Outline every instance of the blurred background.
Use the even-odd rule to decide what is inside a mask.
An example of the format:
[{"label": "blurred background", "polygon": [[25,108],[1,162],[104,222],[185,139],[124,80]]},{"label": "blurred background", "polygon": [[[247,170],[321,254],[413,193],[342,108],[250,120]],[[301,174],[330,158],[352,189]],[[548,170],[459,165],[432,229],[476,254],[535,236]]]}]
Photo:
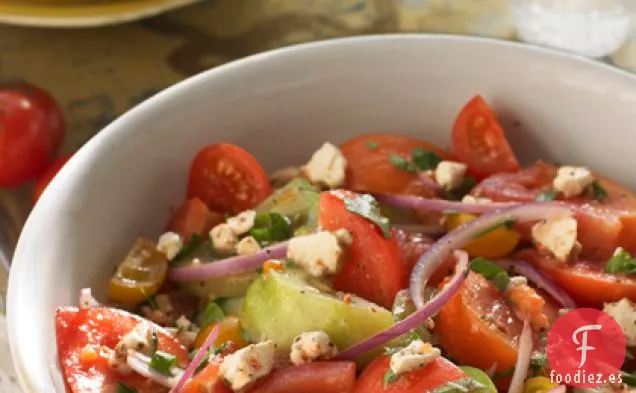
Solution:
[{"label": "blurred background", "polygon": [[[21,228],[33,204],[35,187],[38,193],[63,162],[48,170],[55,158],[73,153],[111,121],[138,103],[167,87],[199,72],[245,56],[291,44],[346,36],[403,32],[461,34],[483,36],[547,46],[589,57],[629,71],[636,71],[636,30],[633,24],[636,0],[0,0],[0,111],[17,99],[42,105],[41,91],[47,92],[54,101],[43,104],[48,107],[46,132],[64,133],[60,147],[51,146],[44,152],[22,147],[18,152],[24,118],[13,125],[0,115],[0,266],[0,294],[5,292],[10,258]],[[18,391],[9,358],[0,357],[0,391]],[[3,171],[9,171],[21,162],[29,162],[35,174],[2,182]],[[51,121],[59,107],[64,119],[64,127],[54,126]],[[0,342],[4,343],[4,324],[0,320]],[[10,84],[15,80],[25,80],[27,85]]]}]

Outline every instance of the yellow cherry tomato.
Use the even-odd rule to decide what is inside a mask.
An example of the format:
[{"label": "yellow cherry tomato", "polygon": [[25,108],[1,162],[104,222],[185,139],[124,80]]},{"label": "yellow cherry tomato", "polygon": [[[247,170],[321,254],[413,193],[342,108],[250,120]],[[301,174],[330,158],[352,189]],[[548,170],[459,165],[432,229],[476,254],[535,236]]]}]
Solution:
[{"label": "yellow cherry tomato", "polygon": [[538,377],[534,377],[527,379],[524,385],[524,393],[545,393],[558,385],[551,383],[549,378],[541,376]]},{"label": "yellow cherry tomato", "polygon": [[124,260],[118,267],[116,272],[109,282],[108,291],[108,297],[113,301],[131,306],[136,305],[145,301],[156,293],[165,280],[166,275],[168,268],[168,261],[165,255],[156,249],[156,244],[149,239],[139,238],[135,243]]},{"label": "yellow cherry tomato", "polygon": [[214,344],[217,348],[230,340],[237,348],[242,348],[250,344],[241,336],[241,326],[239,318],[235,316],[226,316],[222,321],[206,326],[200,331],[195,340],[194,345],[195,348],[200,348],[216,325],[219,324],[219,330],[217,338],[215,340]]},{"label": "yellow cherry tomato", "polygon": [[[482,257],[492,259],[501,258],[506,256],[512,252],[518,244],[520,240],[520,236],[518,232],[502,225],[478,237],[463,248],[471,257]],[[475,219],[476,215],[462,213],[448,215],[445,220],[445,226],[448,231],[455,229],[460,226]]]}]

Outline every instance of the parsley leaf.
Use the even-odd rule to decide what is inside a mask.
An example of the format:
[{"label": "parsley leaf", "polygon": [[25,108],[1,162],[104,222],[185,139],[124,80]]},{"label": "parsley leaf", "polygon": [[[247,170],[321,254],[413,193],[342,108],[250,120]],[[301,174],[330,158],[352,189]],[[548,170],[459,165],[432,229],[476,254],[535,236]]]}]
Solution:
[{"label": "parsley leaf", "polygon": [[390,384],[395,381],[400,377],[396,374],[389,368],[385,374],[383,380],[383,385],[385,389],[389,384]]},{"label": "parsley leaf", "polygon": [[535,199],[536,202],[542,202],[551,201],[555,199],[558,193],[554,190],[548,190],[539,194]]},{"label": "parsley leaf", "polygon": [[497,223],[485,229],[478,233],[473,237],[476,239],[482,237],[502,227],[509,229],[516,223],[516,220],[512,219],[507,219],[499,223]]},{"label": "parsley leaf", "polygon": [[485,258],[478,257],[471,259],[470,270],[480,274],[495,284],[499,290],[503,292],[506,288],[510,280],[508,273],[506,271]]},{"label": "parsley leaf", "polygon": [[391,238],[390,223],[388,218],[382,215],[378,203],[371,195],[364,194],[362,195],[357,195],[353,198],[345,197],[343,198],[346,209],[376,224],[382,232],[385,238]]},{"label": "parsley leaf", "polygon": [[176,366],[177,362],[177,358],[172,354],[160,351],[156,351],[153,355],[150,361],[149,366],[159,372],[165,375],[172,376],[171,369],[172,367]]},{"label": "parsley leaf", "polygon": [[138,393],[138,391],[137,389],[122,382],[118,382],[117,384],[116,393]]},{"label": "parsley leaf", "polygon": [[373,150],[371,151],[377,150],[378,146],[379,146],[378,142],[374,141],[369,141],[366,143],[366,147],[370,150]]},{"label": "parsley leaf", "polygon": [[622,382],[626,384],[633,387],[636,386],[636,374],[632,373],[624,372],[622,374]]},{"label": "parsley leaf", "polygon": [[410,172],[415,172],[418,170],[417,169],[414,164],[413,164],[401,156],[396,154],[390,154],[389,159],[390,163],[402,170]]},{"label": "parsley leaf", "polygon": [[531,355],[530,364],[530,368],[534,376],[542,371],[547,369],[548,365],[547,357],[545,353],[536,353],[536,352]]},{"label": "parsley leaf", "polygon": [[220,306],[215,302],[209,302],[206,306],[197,316],[196,322],[200,327],[202,329],[211,324],[220,321],[224,318],[224,313]]},{"label": "parsley leaf", "polygon": [[630,253],[622,249],[617,249],[617,251],[608,261],[605,266],[605,272],[612,274],[636,274],[636,260],[632,257]]},{"label": "parsley leaf", "polygon": [[177,261],[181,260],[189,256],[198,248],[201,243],[201,238],[198,234],[194,233],[188,242],[183,244],[182,248],[179,252],[171,262],[171,263]]},{"label": "parsley leaf", "polygon": [[460,380],[448,382],[448,383],[438,388],[434,389],[431,393],[450,393],[461,392],[465,393],[470,392],[477,390],[487,388],[484,385],[472,378],[465,378]]},{"label": "parsley leaf", "polygon": [[607,192],[600,184],[596,179],[592,184],[592,189],[594,196],[596,200],[601,201],[607,198],[608,197],[608,193]]},{"label": "parsley leaf", "polygon": [[413,164],[420,170],[425,171],[430,170],[434,170],[442,160],[440,156],[430,151],[423,149],[418,148],[413,150],[411,159]]}]

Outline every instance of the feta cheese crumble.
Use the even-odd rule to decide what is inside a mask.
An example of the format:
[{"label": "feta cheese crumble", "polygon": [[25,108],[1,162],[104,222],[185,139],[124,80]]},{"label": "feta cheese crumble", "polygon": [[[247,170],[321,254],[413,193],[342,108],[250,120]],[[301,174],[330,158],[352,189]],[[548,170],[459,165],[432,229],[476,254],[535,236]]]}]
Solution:
[{"label": "feta cheese crumble", "polygon": [[253,210],[247,210],[242,212],[235,216],[231,217],[227,219],[227,224],[232,230],[236,235],[241,235],[246,233],[252,229],[254,225],[256,216],[256,212]]},{"label": "feta cheese crumble", "polygon": [[594,182],[594,178],[589,170],[583,167],[564,166],[559,168],[556,176],[553,181],[553,185],[554,189],[562,193],[566,198],[578,196],[583,193],[586,188],[590,186]]},{"label": "feta cheese crumble", "polygon": [[229,253],[233,252],[238,242],[238,238],[236,234],[232,228],[229,224],[219,224],[213,228],[210,232],[210,237],[212,244],[217,251],[224,253]]},{"label": "feta cheese crumble", "polygon": [[338,272],[344,251],[336,234],[326,231],[321,231],[314,234],[292,238],[288,244],[287,257],[307,270],[312,276],[319,277],[328,275],[332,275]]},{"label": "feta cheese crumble", "polygon": [[532,229],[532,236],[535,241],[548,250],[553,253],[556,258],[561,261],[565,261],[576,246],[577,242],[577,221],[573,218],[569,216],[559,216],[555,217],[551,217],[534,225]]},{"label": "feta cheese crumble", "polygon": [[413,371],[424,367],[432,362],[441,355],[440,349],[432,346],[430,343],[426,343],[421,340],[414,340],[406,347],[392,355],[390,361],[390,367],[394,374],[399,375]]},{"label": "feta cheese crumble", "polygon": [[451,190],[457,187],[461,184],[467,169],[466,164],[450,161],[441,161],[438,165],[435,171],[435,180],[440,186],[448,190]]},{"label": "feta cheese crumble", "polygon": [[621,327],[624,333],[626,341],[628,347],[636,346],[636,305],[626,298],[614,303],[608,303],[604,305],[603,311],[615,319],[616,321]]},{"label": "feta cheese crumble", "polygon": [[331,341],[329,336],[324,331],[317,331],[315,332],[305,332],[296,337],[295,338],[291,348],[290,359],[293,364],[297,365],[306,363],[321,359],[322,360],[334,357],[337,353],[337,348]]},{"label": "feta cheese crumble", "polygon": [[345,171],[347,162],[345,158],[337,147],[330,143],[324,143],[321,148],[314,153],[309,161],[304,167],[304,171],[307,178],[313,183],[323,185],[329,188],[335,188],[343,185],[345,180]]},{"label": "feta cheese crumble", "polygon": [[228,386],[235,391],[242,389],[270,373],[273,369],[275,352],[275,344],[271,341],[268,341],[250,345],[231,354],[226,356],[220,366],[219,372]]},{"label": "feta cheese crumble", "polygon": [[183,246],[183,240],[180,235],[174,232],[166,232],[160,236],[157,245],[156,250],[164,254],[169,260],[173,259],[178,255],[181,250]]},{"label": "feta cheese crumble", "polygon": [[249,255],[258,252],[261,248],[258,242],[255,238],[251,236],[247,236],[239,241],[236,247],[236,251],[237,255]]}]

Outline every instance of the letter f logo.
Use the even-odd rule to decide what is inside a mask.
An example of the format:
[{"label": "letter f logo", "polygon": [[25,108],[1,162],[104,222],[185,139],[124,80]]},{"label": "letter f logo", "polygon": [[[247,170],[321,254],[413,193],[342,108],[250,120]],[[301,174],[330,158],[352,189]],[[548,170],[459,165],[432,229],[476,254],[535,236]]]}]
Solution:
[{"label": "letter f logo", "polygon": [[[586,360],[587,350],[594,350],[597,348],[587,345],[588,339],[588,331],[593,330],[601,330],[602,326],[599,324],[596,325],[588,325],[582,326],[574,331],[572,335],[572,339],[575,344],[580,345],[576,350],[582,352],[580,365],[578,367],[579,369],[585,364]],[[582,342],[579,342],[577,335],[582,332]]]}]

